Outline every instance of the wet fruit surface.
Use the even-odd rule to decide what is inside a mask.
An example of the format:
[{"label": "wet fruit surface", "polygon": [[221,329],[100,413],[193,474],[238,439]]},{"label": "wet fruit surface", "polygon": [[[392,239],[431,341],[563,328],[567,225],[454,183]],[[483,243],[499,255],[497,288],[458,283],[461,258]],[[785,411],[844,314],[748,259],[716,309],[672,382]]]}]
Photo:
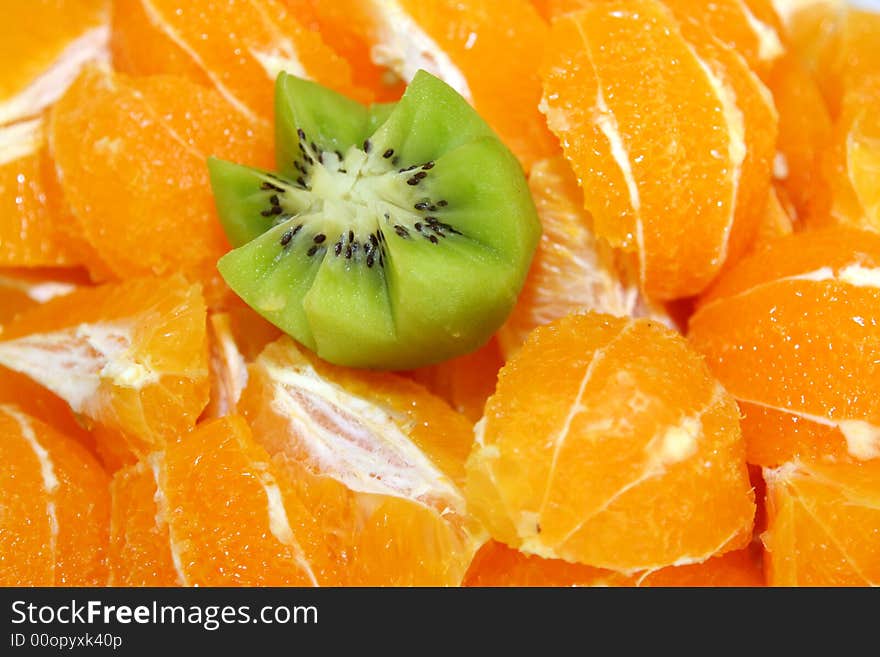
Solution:
[{"label": "wet fruit surface", "polygon": [[639,587],[872,586],[880,584],[880,236],[880,15],[839,0],[335,0],[0,0],[0,217],[0,586],[594,586]]}]

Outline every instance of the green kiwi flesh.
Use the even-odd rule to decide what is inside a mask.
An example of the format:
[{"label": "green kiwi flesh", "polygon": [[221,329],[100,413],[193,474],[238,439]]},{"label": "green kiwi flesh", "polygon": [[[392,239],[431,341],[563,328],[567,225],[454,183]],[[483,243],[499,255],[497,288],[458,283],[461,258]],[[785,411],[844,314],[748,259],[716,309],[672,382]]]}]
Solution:
[{"label": "green kiwi flesh", "polygon": [[480,348],[506,319],[522,286],[540,234],[540,225],[520,164],[464,99],[440,80],[420,70],[398,104],[365,107],[319,85],[282,73],[276,82],[276,146],[278,174],[213,159],[208,163],[220,220],[234,248],[219,261],[218,268],[228,284],[252,308],[326,360],[343,365],[381,369],[408,369],[448,359]]}]

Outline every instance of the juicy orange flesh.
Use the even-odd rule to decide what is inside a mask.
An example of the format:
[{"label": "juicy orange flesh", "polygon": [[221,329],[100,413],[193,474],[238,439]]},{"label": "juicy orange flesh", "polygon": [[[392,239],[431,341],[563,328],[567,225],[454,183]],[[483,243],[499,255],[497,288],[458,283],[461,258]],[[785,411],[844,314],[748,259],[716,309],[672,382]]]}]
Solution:
[{"label": "juicy orange flesh", "polygon": [[[745,454],[733,401],[708,374],[697,355],[669,331],[645,320],[635,322],[601,315],[573,316],[535,331],[520,352],[502,370],[496,392],[487,405],[485,423],[469,462],[468,497],[473,510],[495,538],[535,554],[625,571],[654,568],[689,560],[700,561],[715,553],[743,546],[750,533],[754,507],[745,469]],[[575,481],[593,481],[590,487],[578,486]]]}]

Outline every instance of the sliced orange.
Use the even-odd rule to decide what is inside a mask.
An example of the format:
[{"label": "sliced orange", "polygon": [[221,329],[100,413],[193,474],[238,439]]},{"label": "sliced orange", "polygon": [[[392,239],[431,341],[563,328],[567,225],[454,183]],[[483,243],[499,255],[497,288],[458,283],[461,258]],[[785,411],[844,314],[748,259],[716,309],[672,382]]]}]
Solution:
[{"label": "sliced orange", "polygon": [[[670,11],[657,0],[608,0],[560,17],[554,22],[542,74],[544,82],[543,108],[549,125],[563,143],[564,152],[582,183],[585,206],[593,216],[596,231],[613,245],[638,254],[643,288],[651,298],[663,300],[692,295],[704,288],[718,272],[727,258],[745,249],[753,237],[767,189],[769,166],[767,151],[775,143],[774,114],[757,81],[734,53],[694,22],[680,25]],[[763,124],[754,124],[755,117],[764,117]]]},{"label": "sliced orange", "polygon": [[150,456],[147,461],[117,472],[113,486],[113,518],[110,559],[112,584],[133,586],[307,586],[336,581],[314,519],[293,494],[282,473],[277,473],[264,449],[255,443],[246,422],[237,415],[202,424],[192,435]]},{"label": "sliced orange", "polygon": [[530,587],[569,586],[662,587],[759,587],[764,585],[760,548],[751,546],[716,557],[699,564],[672,566],[655,571],[628,576],[611,571],[554,559],[545,559],[513,550],[496,541],[490,541],[477,554],[465,580],[465,585],[475,587],[525,586]]},{"label": "sliced orange", "polygon": [[702,561],[714,555],[745,546],[750,538],[755,507],[748,476],[736,405],[681,336],[655,322],[590,314],[569,316],[534,331],[520,351],[502,368],[496,392],[489,400],[468,465],[468,507],[487,526],[493,538],[531,554],[620,571],[647,570]]},{"label": "sliced orange", "polygon": [[819,231],[797,233],[768,243],[722,276],[707,294],[690,320],[689,338],[724,386],[739,400],[744,416],[743,427],[750,463],[774,467],[793,459],[865,459],[880,456],[880,400],[873,391],[880,383],[880,368],[874,354],[880,347],[880,266],[880,237],[872,233],[837,227]]},{"label": "sliced orange", "polygon": [[541,55],[549,36],[546,24],[528,0],[367,0],[366,4],[370,11],[370,38],[373,61],[394,71],[402,79],[410,81],[418,69],[424,69],[441,78],[469,100],[505,143],[518,157],[527,171],[536,160],[552,156],[558,148],[553,136],[549,133],[538,111],[541,89],[538,71]]},{"label": "sliced orange", "polygon": [[424,386],[434,394],[448,402],[451,407],[475,423],[482,417],[486,400],[494,393],[498,372],[505,362],[498,340],[493,337],[489,343],[475,352],[468,354],[410,372],[411,378]]},{"label": "sliced orange", "polygon": [[471,423],[414,382],[392,374],[345,369],[320,362],[285,337],[267,346],[250,370],[250,378],[240,404],[259,441],[296,484],[297,495],[314,511],[327,542],[349,585],[459,585],[482,538],[482,532],[468,516],[461,488],[464,480],[464,465],[472,440]]},{"label": "sliced orange", "polygon": [[105,59],[108,36],[109,0],[1,0],[0,15],[3,19],[0,29],[0,125],[36,116],[61,96],[86,62]]},{"label": "sliced orange", "polygon": [[0,586],[104,586],[107,581],[107,555],[110,515],[109,478],[95,458],[76,442],[26,414],[14,406],[0,404],[0,460],[3,464],[0,486],[3,502],[0,518]]},{"label": "sliced orange", "polygon": [[753,245],[753,249],[759,248],[768,242],[780,237],[791,234],[794,230],[794,222],[792,216],[793,210],[790,206],[784,189],[773,187],[769,191],[761,221]]},{"label": "sliced orange", "polygon": [[570,166],[565,159],[558,157],[535,163],[529,177],[529,185],[543,228],[542,235],[525,284],[512,313],[498,334],[499,342],[506,356],[512,355],[522,344],[532,329],[574,312],[596,311],[620,316],[637,314],[641,301],[636,277],[626,271],[609,245],[594,234],[590,215],[583,210],[582,195]]},{"label": "sliced orange", "polygon": [[880,461],[874,460],[859,464],[834,464],[794,462],[763,471],[767,483],[768,527],[763,537],[766,548],[766,564],[769,584],[775,586],[878,586],[880,580]]},{"label": "sliced orange", "polygon": [[180,275],[162,279],[139,279],[93,288],[83,288],[19,314],[0,334],[0,365],[24,374],[65,400],[82,420],[112,433],[104,437],[103,446],[117,456],[131,452],[142,455],[191,429],[208,400],[208,373],[204,302],[198,285],[189,285]]},{"label": "sliced orange", "polygon": [[309,79],[365,101],[371,98],[352,84],[350,66],[323,42],[318,34],[306,28],[282,0],[200,0],[183,4],[175,0],[117,0],[114,8],[111,41],[114,63],[121,72],[137,75],[170,74],[185,76],[202,84],[209,83],[234,107],[253,121],[269,121],[273,115],[274,80],[282,70]]},{"label": "sliced orange", "polygon": [[216,261],[229,247],[215,211],[205,162],[209,154],[265,167],[272,165],[271,133],[241,117],[218,93],[181,78],[161,76],[135,79],[94,68],[85,71],[52,110],[49,134],[63,192],[82,233],[117,278],[181,272],[206,284],[206,296],[214,301],[225,288],[216,270]]}]

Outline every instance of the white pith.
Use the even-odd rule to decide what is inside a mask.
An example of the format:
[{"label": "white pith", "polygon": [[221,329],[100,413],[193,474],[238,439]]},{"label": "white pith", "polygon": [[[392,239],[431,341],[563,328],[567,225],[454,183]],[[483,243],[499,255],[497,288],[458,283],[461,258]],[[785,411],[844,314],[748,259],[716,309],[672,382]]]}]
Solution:
[{"label": "white pith", "polygon": [[745,1],[739,0],[740,5],[744,16],[758,39],[758,58],[763,61],[772,61],[784,54],[785,49],[777,32],[773,27],[758,19],[752,12]]},{"label": "white pith", "polygon": [[43,121],[39,118],[20,122],[0,128],[0,166],[34,154],[44,145]]},{"label": "white pith", "polygon": [[108,42],[110,30],[106,25],[90,29],[74,40],[58,55],[52,65],[15,96],[0,102],[0,125],[37,115],[61,97],[68,87],[75,79],[84,65],[92,61],[109,62]]},{"label": "white pith", "polygon": [[76,286],[69,283],[48,281],[37,283],[10,277],[0,276],[0,286],[18,291],[25,295],[30,299],[40,304],[45,303],[57,297],[65,296],[76,290]]},{"label": "white pith", "polygon": [[159,380],[159,374],[150,368],[147,363],[139,362],[130,351],[134,329],[126,323],[103,323],[99,324],[85,324],[49,333],[33,334],[0,343],[0,365],[27,375],[66,401],[76,413],[83,413],[89,410],[102,381],[138,390]]},{"label": "white pith", "polygon": [[452,60],[442,49],[412,18],[402,7],[397,0],[370,0],[370,5],[377,32],[371,52],[371,59],[376,64],[390,69],[406,82],[410,82],[419,69],[424,69],[444,81],[469,102],[473,103],[473,98],[465,76]]},{"label": "white pith", "polygon": [[59,486],[59,481],[55,473],[53,462],[48,452],[40,443],[37,438],[29,418],[12,406],[2,405],[0,410],[12,418],[19,424],[22,436],[34,453],[39,462],[43,486],[47,496],[46,512],[49,519],[50,535],[49,551],[51,555],[52,568],[54,571],[57,540],[59,530],[55,500],[55,492]]},{"label": "white pith", "polygon": [[287,420],[289,440],[297,446],[293,451],[306,453],[309,467],[317,473],[332,477],[354,491],[392,496],[419,502],[434,508],[448,508],[460,514],[464,508],[463,496],[453,483],[408,437],[406,419],[393,415],[389,410],[349,392],[344,388],[323,378],[308,363],[280,366],[266,359],[262,363],[273,387],[272,410]]},{"label": "white pith", "polygon": [[168,529],[169,541],[169,549],[179,586],[189,586],[190,582],[186,575],[181,554],[182,549],[181,545],[175,537],[169,518],[169,511],[166,498],[162,486],[164,465],[164,456],[160,453],[154,453],[149,458],[149,463],[153,479],[156,486],[156,491],[154,495],[154,502],[156,506],[156,514],[155,518],[156,526],[160,528],[164,526]]}]

